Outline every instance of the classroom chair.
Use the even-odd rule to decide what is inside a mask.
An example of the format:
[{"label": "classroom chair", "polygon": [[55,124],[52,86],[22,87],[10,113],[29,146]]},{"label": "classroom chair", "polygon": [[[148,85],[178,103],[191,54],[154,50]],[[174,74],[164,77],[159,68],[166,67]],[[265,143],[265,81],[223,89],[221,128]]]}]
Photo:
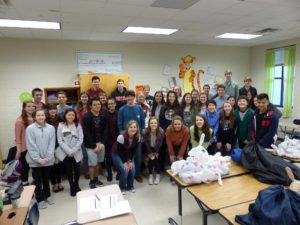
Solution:
[{"label": "classroom chair", "polygon": [[35,202],[30,208],[28,213],[27,216],[25,223],[25,225],[38,225],[39,217],[39,213],[38,204]]}]

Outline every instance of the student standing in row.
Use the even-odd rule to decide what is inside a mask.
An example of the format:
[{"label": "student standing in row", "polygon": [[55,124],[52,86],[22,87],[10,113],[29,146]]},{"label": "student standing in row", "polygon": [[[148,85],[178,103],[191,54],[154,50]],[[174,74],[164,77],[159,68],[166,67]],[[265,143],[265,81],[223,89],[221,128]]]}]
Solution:
[{"label": "student standing in row", "polygon": [[27,127],[26,132],[26,141],[28,150],[28,154],[26,154],[26,159],[28,163],[32,170],[33,176],[35,180],[35,194],[39,209],[43,209],[47,207],[46,202],[49,204],[54,204],[53,198],[51,197],[49,181],[49,176],[51,168],[54,162],[55,135],[55,128],[52,126],[46,123],[46,118],[44,110],[38,109],[33,113],[34,123]]},{"label": "student standing in row", "polygon": [[126,88],[124,84],[124,80],[120,79],[118,79],[117,84],[117,88],[112,92],[111,97],[113,97],[115,99],[116,103],[116,109],[118,110],[124,105],[126,105],[126,99],[125,94],[127,90],[126,89]]},{"label": "student standing in row", "polygon": [[225,71],[225,75],[226,81],[224,83],[225,91],[227,96],[234,96],[234,97],[236,100],[239,94],[239,91],[238,86],[236,82],[232,80],[232,72],[231,70],[227,70]]},{"label": "student standing in row", "polygon": [[182,100],[181,104],[180,115],[184,116],[183,117],[184,124],[188,127],[190,127],[191,126],[193,122],[193,118],[195,118],[196,111],[195,113],[194,108],[194,106],[192,101],[192,97],[190,93],[185,93]]},{"label": "student standing in row", "polygon": [[80,168],[80,162],[83,157],[82,153],[81,146],[83,142],[83,133],[82,128],[77,119],[76,112],[72,109],[67,109],[64,116],[64,121],[59,124],[57,131],[57,139],[60,147],[56,150],[56,154],[59,159],[64,162],[70,187],[70,195],[75,197],[77,192],[81,191],[79,186]]},{"label": "student standing in row", "polygon": [[117,138],[119,134],[118,125],[118,112],[116,109],[116,103],[114,98],[110,97],[109,99],[108,97],[108,109],[106,112],[106,116],[108,127],[108,132],[106,144],[105,155],[105,159],[106,169],[108,174],[107,179],[107,181],[111,182],[113,177],[112,176],[112,164],[113,166],[112,159],[112,147]]},{"label": "student standing in row", "polygon": [[95,99],[91,99],[89,102],[91,110],[84,115],[83,120],[84,146],[85,145],[87,151],[88,159],[89,172],[90,180],[89,185],[91,189],[104,184],[98,179],[99,169],[101,165],[100,163],[104,162],[105,151],[105,147],[104,143],[106,142],[107,136],[107,122],[104,114],[100,113],[101,109],[101,104],[99,98]]},{"label": "student standing in row", "polygon": [[58,103],[57,108],[57,113],[59,120],[59,121],[63,121],[64,114],[65,112],[69,107],[66,103],[67,103],[67,97],[66,92],[62,91],[61,91],[57,93],[57,99]]},{"label": "student standing in row", "polygon": [[[132,90],[128,90],[125,95],[126,97],[127,104],[121,107],[118,113],[118,126],[120,133],[126,130],[127,128],[128,122],[132,120],[136,121],[137,124],[140,131],[145,128],[145,116],[143,110],[140,105],[134,104],[135,96],[135,92]],[[135,179],[139,182],[143,182],[143,179],[141,175],[141,168],[142,152],[142,148],[140,144],[138,144],[138,147],[135,153],[135,159],[134,157],[136,169],[135,170]]]},{"label": "student standing in row", "polygon": [[219,125],[220,113],[216,111],[216,102],[213,100],[209,100],[207,104],[208,105],[207,108],[206,112],[203,114],[211,128],[212,128],[213,132],[211,136],[210,143],[208,150],[209,154],[214,155],[215,153],[215,148],[216,138],[217,132],[219,128]]},{"label": "student standing in row", "polygon": [[144,90],[143,93],[145,97],[145,100],[150,109],[152,108],[154,99],[154,96],[150,95],[150,85],[147,84],[143,86]]},{"label": "student standing in row", "polygon": [[163,129],[159,127],[159,123],[157,118],[152,116],[149,120],[147,128],[143,130],[143,141],[148,159],[149,180],[148,181],[149,185],[155,184],[155,185],[159,184],[160,180],[160,164],[159,157],[164,137],[164,133]]},{"label": "student standing in row", "polygon": [[[82,125],[83,116],[90,110],[90,107],[88,103],[89,99],[89,98],[86,92],[82,92],[80,96],[80,100],[78,101],[76,106],[75,108],[76,116],[78,120],[78,123]],[[82,158],[83,169],[84,175],[86,179],[89,179],[88,163],[88,159],[87,152],[83,143],[82,146],[83,160]]]},{"label": "student standing in row", "polygon": [[264,93],[257,95],[257,107],[258,107],[254,112],[251,119],[250,125],[251,135],[251,139],[265,148],[271,148],[271,146],[274,142],[274,137],[277,133],[277,132],[279,121],[279,120],[278,116],[274,110],[270,108],[270,104],[268,95]]},{"label": "student standing in row", "polygon": [[46,109],[46,105],[42,102],[43,96],[43,91],[39,88],[34,88],[32,91],[32,96],[35,109]]},{"label": "student standing in row", "polygon": [[[50,179],[52,186],[52,191],[56,193],[57,192],[62,191],[65,189],[64,188],[61,182],[62,182],[63,167],[63,163],[56,158],[55,157],[55,161],[52,167],[51,168],[50,175]],[[56,132],[59,124],[59,118],[58,118],[56,105],[48,105],[48,109],[46,115],[46,122],[51,125],[55,128],[55,130]],[[57,139],[56,137],[55,146],[55,150],[58,146],[58,144]]]},{"label": "student standing in row", "polygon": [[95,98],[99,98],[100,96],[100,94],[105,93],[100,87],[100,78],[97,76],[93,76],[91,80],[92,82],[92,86],[87,92],[87,93],[89,97],[89,99]]},{"label": "student standing in row", "polygon": [[156,91],[154,95],[154,98],[152,107],[151,112],[151,116],[155,116],[159,121],[159,119],[161,112],[161,108],[162,110],[164,103],[165,105],[165,102],[162,91]]},{"label": "student standing in row", "polygon": [[20,116],[16,119],[15,126],[15,141],[17,149],[15,159],[20,161],[22,165],[23,170],[22,171],[21,177],[20,177],[23,183],[23,185],[28,185],[29,167],[29,166],[25,158],[27,153],[27,148],[25,135],[25,131],[28,126],[33,123],[33,120],[32,115],[35,109],[34,103],[31,101],[24,101],[22,104],[22,112]]},{"label": "student standing in row", "polygon": [[130,120],[128,123],[127,128],[124,133],[119,135],[116,142],[114,144],[112,150],[112,157],[114,164],[117,168],[120,173],[119,186],[123,194],[125,194],[127,190],[135,193],[136,191],[134,187],[135,165],[134,159],[136,151],[138,150],[138,146],[140,143],[140,134],[139,127],[136,121]]},{"label": "student standing in row", "polygon": [[247,145],[250,140],[248,138],[250,137],[249,130],[250,121],[253,111],[248,105],[249,103],[246,96],[245,95],[241,95],[238,97],[237,104],[237,108],[235,111],[235,115],[237,122],[237,134],[238,144],[239,148],[243,148]]},{"label": "student standing in row", "polygon": [[221,152],[222,156],[231,155],[231,153],[232,149],[235,144],[236,140],[236,120],[234,115],[234,111],[229,101],[225,101],[225,102],[221,111],[220,114],[219,128],[217,134],[217,138],[216,151]]}]

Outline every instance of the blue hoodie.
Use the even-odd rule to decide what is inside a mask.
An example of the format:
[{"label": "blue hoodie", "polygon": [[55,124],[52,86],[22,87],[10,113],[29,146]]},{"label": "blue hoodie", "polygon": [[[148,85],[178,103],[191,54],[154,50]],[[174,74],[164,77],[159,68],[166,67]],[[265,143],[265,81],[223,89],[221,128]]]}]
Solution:
[{"label": "blue hoodie", "polygon": [[212,142],[216,135],[218,130],[219,126],[220,113],[216,111],[212,113],[207,110],[203,113],[203,114],[207,120],[208,123],[213,130],[212,139],[211,137],[211,142]]}]

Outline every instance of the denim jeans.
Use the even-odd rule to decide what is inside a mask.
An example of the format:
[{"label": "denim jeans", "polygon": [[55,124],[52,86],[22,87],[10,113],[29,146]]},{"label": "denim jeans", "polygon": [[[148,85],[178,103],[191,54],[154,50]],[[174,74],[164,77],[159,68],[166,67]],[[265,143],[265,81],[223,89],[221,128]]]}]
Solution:
[{"label": "denim jeans", "polygon": [[127,190],[133,189],[135,187],[133,186],[135,171],[135,166],[133,161],[133,167],[131,170],[127,171],[125,171],[124,166],[124,164],[121,159],[119,155],[115,153],[112,153],[112,157],[114,164],[117,168],[120,173],[119,184],[119,186],[122,191]]}]

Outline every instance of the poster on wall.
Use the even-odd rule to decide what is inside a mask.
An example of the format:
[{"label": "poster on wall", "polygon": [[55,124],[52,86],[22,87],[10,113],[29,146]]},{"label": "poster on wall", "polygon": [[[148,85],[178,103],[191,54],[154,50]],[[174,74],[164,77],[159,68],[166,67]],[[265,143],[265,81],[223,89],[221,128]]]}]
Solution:
[{"label": "poster on wall", "polygon": [[98,73],[113,74],[117,74],[122,73],[122,55],[119,53],[105,53],[81,52],[77,52],[76,55],[78,72],[79,74]]}]

